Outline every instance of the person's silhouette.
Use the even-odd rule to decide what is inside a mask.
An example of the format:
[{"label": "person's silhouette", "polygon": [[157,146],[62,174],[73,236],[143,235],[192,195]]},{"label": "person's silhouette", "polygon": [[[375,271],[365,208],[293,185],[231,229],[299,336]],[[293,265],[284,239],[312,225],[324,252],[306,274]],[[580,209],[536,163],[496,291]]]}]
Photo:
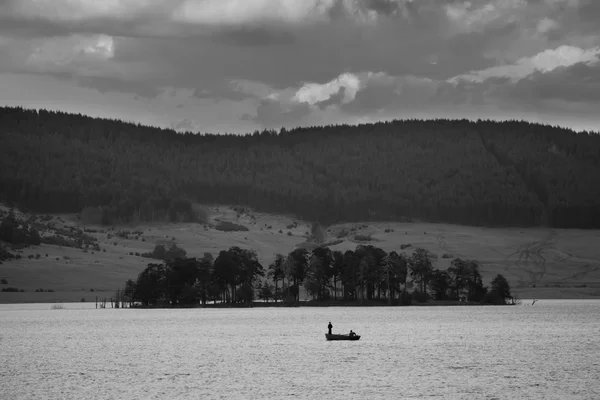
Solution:
[{"label": "person's silhouette", "polygon": [[330,336],[332,333],[332,327],[333,327],[331,323],[332,322],[329,322],[328,327],[328,332]]}]

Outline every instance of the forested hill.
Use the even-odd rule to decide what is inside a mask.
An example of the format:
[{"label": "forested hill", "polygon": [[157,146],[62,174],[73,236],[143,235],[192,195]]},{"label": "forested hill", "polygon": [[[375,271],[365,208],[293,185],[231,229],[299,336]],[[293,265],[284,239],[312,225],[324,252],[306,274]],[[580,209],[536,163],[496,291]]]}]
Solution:
[{"label": "forested hill", "polygon": [[328,223],[357,220],[395,220],[414,219],[475,225],[507,225],[600,228],[600,135],[529,123],[455,120],[410,120],[353,126],[330,126],[259,132],[244,136],[179,134],[173,131],[72,114],[0,107],[0,200],[38,212],[84,212],[88,216],[95,216],[104,223],[132,220],[191,218],[190,202],[244,204],[260,211],[294,213],[302,218]]}]

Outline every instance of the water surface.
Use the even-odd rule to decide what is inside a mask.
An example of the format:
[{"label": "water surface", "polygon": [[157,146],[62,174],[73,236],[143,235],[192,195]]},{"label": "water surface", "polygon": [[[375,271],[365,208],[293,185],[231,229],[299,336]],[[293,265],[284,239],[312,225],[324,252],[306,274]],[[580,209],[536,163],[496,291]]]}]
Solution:
[{"label": "water surface", "polygon": [[[481,399],[600,399],[600,300],[543,300],[532,306],[498,307],[370,307],[214,309],[147,310],[125,309],[94,309],[94,304],[63,304],[64,309],[51,309],[51,304],[0,305],[0,397],[8,399],[295,399],[400,399],[404,398]],[[347,333],[351,329],[363,336],[358,342],[327,342],[324,336],[329,320],[334,324],[333,332]]]}]

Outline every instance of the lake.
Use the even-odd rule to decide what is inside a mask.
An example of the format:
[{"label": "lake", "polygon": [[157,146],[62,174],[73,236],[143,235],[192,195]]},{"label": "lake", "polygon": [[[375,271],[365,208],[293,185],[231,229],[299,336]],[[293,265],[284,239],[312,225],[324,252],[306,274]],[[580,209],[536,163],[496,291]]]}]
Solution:
[{"label": "lake", "polygon": [[[540,300],[534,306],[494,307],[370,307],[214,309],[96,309],[90,303],[66,303],[63,309],[51,309],[52,304],[18,304],[0,305],[0,399],[383,399],[600,399],[600,300]],[[324,337],[330,320],[336,333],[358,332],[363,338],[353,342],[327,342]]]}]

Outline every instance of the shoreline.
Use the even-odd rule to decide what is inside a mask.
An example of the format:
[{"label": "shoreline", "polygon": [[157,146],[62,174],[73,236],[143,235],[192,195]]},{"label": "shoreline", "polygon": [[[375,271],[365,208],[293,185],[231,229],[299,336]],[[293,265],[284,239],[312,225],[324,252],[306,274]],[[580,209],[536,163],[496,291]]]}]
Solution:
[{"label": "shoreline", "polygon": [[[0,304],[20,304],[43,303],[51,304],[58,303],[76,303],[81,302],[94,303],[97,297],[99,301],[104,298],[108,300],[115,297],[115,290],[99,290],[92,292],[88,291],[67,290],[51,292],[35,292],[31,291],[21,292],[0,292]],[[524,289],[518,288],[511,290],[516,299],[560,300],[581,300],[585,299],[592,300],[600,300],[600,287],[595,285],[587,288],[566,287],[556,288],[550,287],[528,288]],[[327,301],[301,300],[299,304],[291,307],[371,307],[375,306],[398,307],[406,307],[401,305],[388,305],[386,300],[365,301],[361,306],[360,301],[329,300]],[[440,301],[430,300],[424,303],[412,302],[411,306],[466,306],[481,305],[478,303],[463,303],[456,301]],[[267,303],[260,301],[253,303],[253,307],[289,307],[280,302],[276,303],[271,301]],[[211,308],[248,307],[248,305],[232,304],[208,304],[204,306],[198,305],[197,307]]]}]

